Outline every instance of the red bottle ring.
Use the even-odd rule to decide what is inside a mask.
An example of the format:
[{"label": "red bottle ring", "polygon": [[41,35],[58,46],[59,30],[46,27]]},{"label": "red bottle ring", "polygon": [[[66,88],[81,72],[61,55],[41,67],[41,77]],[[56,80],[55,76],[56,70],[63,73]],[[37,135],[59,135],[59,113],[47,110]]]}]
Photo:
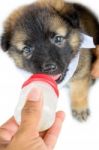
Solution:
[{"label": "red bottle ring", "polygon": [[57,96],[59,97],[59,94],[58,87],[55,81],[49,76],[45,74],[36,74],[32,75],[27,81],[25,81],[22,87],[23,88],[29,84],[33,81],[42,81],[46,82],[52,86]]}]

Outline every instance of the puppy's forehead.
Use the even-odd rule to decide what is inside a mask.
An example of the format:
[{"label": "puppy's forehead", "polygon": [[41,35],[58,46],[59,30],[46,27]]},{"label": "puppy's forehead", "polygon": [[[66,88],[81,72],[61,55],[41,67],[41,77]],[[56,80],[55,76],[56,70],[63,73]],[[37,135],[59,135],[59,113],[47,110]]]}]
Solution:
[{"label": "puppy's forehead", "polygon": [[[35,34],[35,30],[37,32],[39,32],[39,31],[44,33],[48,31],[55,32],[57,34],[65,36],[68,29],[68,28],[65,21],[58,15],[56,11],[55,12],[52,8],[44,7],[46,8],[33,7],[36,9],[28,9],[21,17],[18,24],[20,24],[18,25],[22,28],[24,27],[26,32],[26,30],[29,32],[30,30],[30,33],[34,32]],[[28,30],[27,29],[28,28]]]}]

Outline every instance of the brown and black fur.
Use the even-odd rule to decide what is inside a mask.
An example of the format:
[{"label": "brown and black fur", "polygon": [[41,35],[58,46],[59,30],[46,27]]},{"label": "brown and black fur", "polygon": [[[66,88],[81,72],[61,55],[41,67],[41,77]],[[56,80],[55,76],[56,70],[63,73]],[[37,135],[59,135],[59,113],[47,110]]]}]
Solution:
[{"label": "brown and black fur", "polygon": [[[4,51],[7,51],[8,55],[15,61],[16,66],[27,71],[34,73],[44,73],[54,75],[61,73],[63,75],[60,81],[57,81],[59,84],[68,70],[68,66],[70,62],[75,56],[78,52],[82,41],[82,38],[80,32],[93,36],[95,44],[99,44],[99,24],[96,17],[94,16],[92,12],[83,6],[79,5],[80,4],[67,3],[62,0],[39,0],[33,4],[26,6],[20,8],[12,13],[5,22],[4,27],[4,32],[1,39],[1,45]],[[88,93],[91,81],[92,80],[90,74],[92,63],[92,52],[89,50],[81,49],[79,64],[77,69],[73,77],[70,82],[71,100],[71,104],[73,116],[77,119],[81,121],[86,120],[89,114],[88,105]],[[56,34],[64,37],[64,42],[58,45],[56,44],[54,39]],[[26,52],[24,49],[25,46],[31,47],[31,51]]]}]

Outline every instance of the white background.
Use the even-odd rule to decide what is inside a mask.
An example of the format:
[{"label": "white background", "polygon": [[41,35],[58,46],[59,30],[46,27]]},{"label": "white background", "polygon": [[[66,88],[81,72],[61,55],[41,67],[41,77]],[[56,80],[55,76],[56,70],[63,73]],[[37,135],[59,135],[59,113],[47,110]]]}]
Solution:
[{"label": "white background", "polygon": [[[68,92],[65,88],[61,90],[60,94],[59,107],[60,109],[65,111],[66,112],[66,116],[60,136],[56,146],[55,150],[74,150],[72,149],[79,150],[99,150],[99,81],[97,81],[95,85],[91,88],[89,96],[90,101],[89,102],[91,111],[91,115],[87,122],[83,123],[80,123],[76,121],[72,118],[70,110]],[[16,105],[18,101],[20,91],[22,83],[23,83],[26,78],[22,74],[18,72],[12,61],[9,59],[7,55],[0,50],[0,125],[4,122],[10,117],[12,116]],[[0,5],[0,34],[2,31],[2,26],[3,22],[8,14],[13,10],[22,4],[30,3],[34,0],[1,0]],[[99,5],[98,0],[76,0],[76,1],[87,5],[88,6],[99,16]]]}]

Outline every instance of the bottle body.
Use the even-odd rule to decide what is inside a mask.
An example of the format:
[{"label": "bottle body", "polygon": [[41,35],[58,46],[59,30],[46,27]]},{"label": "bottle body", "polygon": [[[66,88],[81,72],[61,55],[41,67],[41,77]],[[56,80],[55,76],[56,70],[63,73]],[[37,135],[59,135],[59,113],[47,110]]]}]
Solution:
[{"label": "bottle body", "polygon": [[36,87],[36,88],[40,88],[42,90],[43,96],[43,108],[41,116],[41,118],[39,127],[39,131],[44,131],[51,127],[55,120],[55,116],[57,105],[58,99],[57,101],[58,97],[53,88],[50,84],[41,80],[40,81],[38,80],[34,80],[23,88],[21,93],[20,96],[19,102],[16,108],[14,115],[15,119],[19,125],[21,122],[21,113],[22,109],[24,106],[26,102],[27,98],[28,95],[31,90]]}]

